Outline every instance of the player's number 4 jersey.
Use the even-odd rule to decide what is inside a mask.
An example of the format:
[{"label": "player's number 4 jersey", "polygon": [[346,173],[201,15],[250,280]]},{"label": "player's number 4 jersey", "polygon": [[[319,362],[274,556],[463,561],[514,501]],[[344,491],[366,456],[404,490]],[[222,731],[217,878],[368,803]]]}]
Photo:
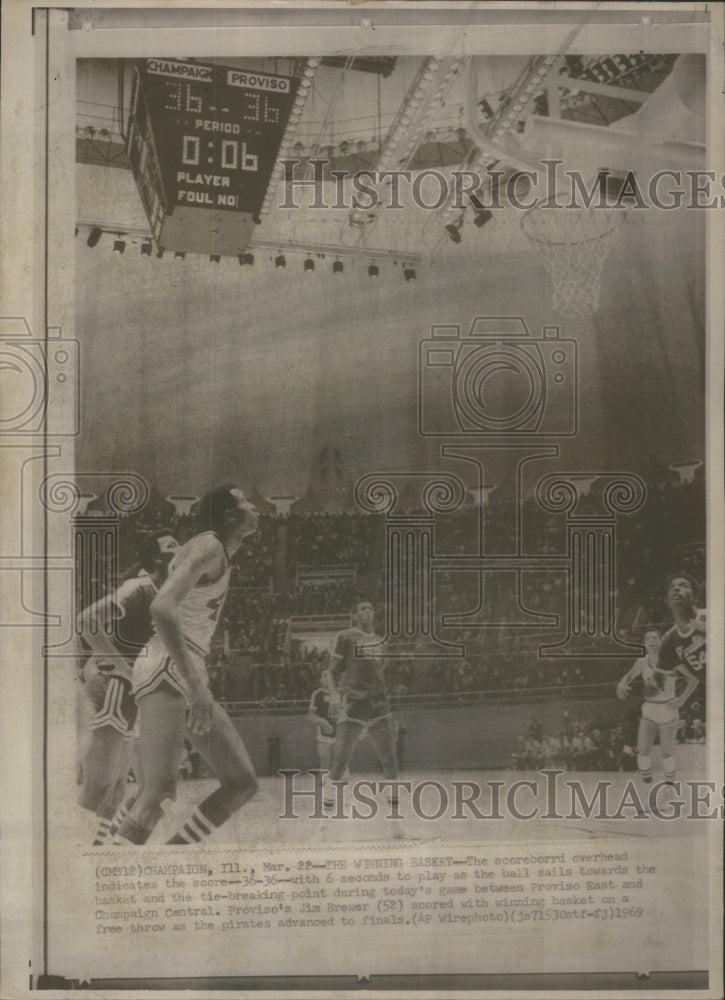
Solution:
[{"label": "player's number 4 jersey", "polygon": [[[205,656],[209,651],[211,640],[216,628],[221,611],[227,595],[230,576],[230,565],[227,559],[225,572],[216,580],[208,584],[197,584],[185,595],[179,607],[179,615],[184,636],[192,646],[196,646]],[[173,573],[175,559],[171,561],[169,575]]]}]

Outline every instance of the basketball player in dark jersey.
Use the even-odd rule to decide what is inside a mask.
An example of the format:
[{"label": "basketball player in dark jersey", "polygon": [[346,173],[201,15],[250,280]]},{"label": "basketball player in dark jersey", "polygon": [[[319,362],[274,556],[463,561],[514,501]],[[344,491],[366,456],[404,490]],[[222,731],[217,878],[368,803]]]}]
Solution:
[{"label": "basketball player in dark jersey", "polygon": [[256,533],[259,515],[238,488],[223,485],[202,498],[197,515],[200,531],[181,548],[169,567],[169,576],[150,607],[156,632],[134,670],[134,692],[140,712],[140,751],[145,785],[119,830],[114,843],[144,844],[163,813],[162,804],[167,798],[174,801],[185,738],[207,761],[221,785],[199,805],[181,829],[167,843],[196,843],[211,834],[258,791],[257,777],[237,729],[209,691],[206,663],[212,637],[228,590],[231,559],[246,536]]},{"label": "basketball player in dark jersey", "polygon": [[702,685],[706,682],[706,611],[695,604],[700,589],[694,579],[687,574],[677,574],[671,576],[667,582],[666,597],[668,606],[674,619],[674,623],[664,636],[659,652],[658,666],[662,671],[673,671],[678,664],[683,664]]},{"label": "basketball player in dark jersey", "polygon": [[160,531],[143,539],[138,547],[142,574],[126,580],[116,591],[85,609],[78,618],[78,633],[91,654],[82,671],[84,690],[94,710],[90,722],[90,738],[84,755],[79,803],[83,808],[93,811],[99,819],[93,844],[97,846],[105,841],[117,809],[123,797],[131,761],[136,704],[131,691],[133,662],[153,634],[150,606],[167,575],[169,563],[179,548],[178,541],[167,531]]},{"label": "basketball player in dark jersey", "polygon": [[[329,673],[333,709],[337,719],[337,734],[330,770],[330,780],[336,781],[342,780],[347,771],[357,741],[367,733],[372,743],[386,779],[395,781],[398,777],[394,728],[384,679],[383,640],[374,633],[374,606],[367,600],[356,601],[352,610],[353,626],[339,633],[335,639]],[[397,823],[393,828],[394,836],[402,836],[402,828]],[[396,802],[396,793],[392,793],[392,802]]]}]

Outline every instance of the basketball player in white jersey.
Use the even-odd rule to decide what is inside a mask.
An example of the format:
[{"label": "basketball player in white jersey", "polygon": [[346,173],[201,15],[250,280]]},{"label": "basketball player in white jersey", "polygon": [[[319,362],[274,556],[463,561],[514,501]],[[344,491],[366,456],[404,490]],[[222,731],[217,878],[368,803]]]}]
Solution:
[{"label": "basketball player in white jersey", "polygon": [[167,531],[159,531],[142,539],[139,545],[140,574],[126,580],[113,592],[82,611],[78,618],[78,634],[92,653],[81,673],[85,693],[94,711],[90,719],[90,737],[84,754],[79,805],[94,812],[99,819],[93,846],[103,845],[111,829],[114,816],[122,800],[131,763],[136,706],[131,690],[133,663],[153,634],[150,606],[167,575],[169,562],[179,549],[179,542]]},{"label": "basketball player in white jersey", "polygon": [[210,835],[257,792],[258,784],[254,769],[242,741],[232,721],[210,694],[205,660],[228,589],[231,557],[238,551],[243,539],[257,531],[259,515],[240,490],[232,486],[221,486],[201,499],[197,516],[201,531],[183,546],[170,565],[168,578],[151,606],[156,634],[134,667],[134,693],[139,707],[141,731],[140,750],[145,785],[119,830],[114,843],[145,843],[162,814],[162,802],[176,797],[179,765],[183,755],[184,741],[187,737],[207,762],[221,785],[195,809],[191,817],[167,843],[195,843]]},{"label": "basketball player in white jersey", "polygon": [[[617,697],[623,700],[629,695],[632,680],[641,676],[644,687],[644,700],[637,741],[637,756],[638,768],[643,781],[649,784],[652,780],[651,750],[658,735],[666,782],[674,782],[676,775],[676,763],[674,755],[676,736],[679,720],[679,707],[687,701],[699,682],[684,664],[679,662],[669,670],[663,670],[660,665],[662,640],[658,629],[648,629],[644,637],[646,655],[638,659],[620,681],[617,687]],[[685,684],[680,694],[676,690],[678,677],[685,677]]]}]

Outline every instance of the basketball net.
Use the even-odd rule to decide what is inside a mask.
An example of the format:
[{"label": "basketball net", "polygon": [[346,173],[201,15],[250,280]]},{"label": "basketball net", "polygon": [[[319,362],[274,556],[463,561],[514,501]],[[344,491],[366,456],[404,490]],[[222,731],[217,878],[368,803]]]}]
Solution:
[{"label": "basketball net", "polygon": [[537,248],[553,283],[553,307],[580,317],[596,313],[599,303],[602,267],[625,214],[623,210],[587,208],[567,208],[552,199],[528,210],[523,216],[521,226],[524,234]]}]

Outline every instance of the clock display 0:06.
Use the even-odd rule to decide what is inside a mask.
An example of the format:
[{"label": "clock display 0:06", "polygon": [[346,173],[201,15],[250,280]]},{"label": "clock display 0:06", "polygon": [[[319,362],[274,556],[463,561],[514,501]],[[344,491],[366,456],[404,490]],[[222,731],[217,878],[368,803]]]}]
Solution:
[{"label": "clock display 0:06", "polygon": [[[220,145],[220,159],[217,165],[219,169],[232,171],[239,169],[250,172],[258,172],[258,155],[247,152],[246,142],[228,139],[222,139]],[[182,143],[182,165],[196,167],[200,165],[200,155],[201,139],[197,136],[184,135]]]}]

